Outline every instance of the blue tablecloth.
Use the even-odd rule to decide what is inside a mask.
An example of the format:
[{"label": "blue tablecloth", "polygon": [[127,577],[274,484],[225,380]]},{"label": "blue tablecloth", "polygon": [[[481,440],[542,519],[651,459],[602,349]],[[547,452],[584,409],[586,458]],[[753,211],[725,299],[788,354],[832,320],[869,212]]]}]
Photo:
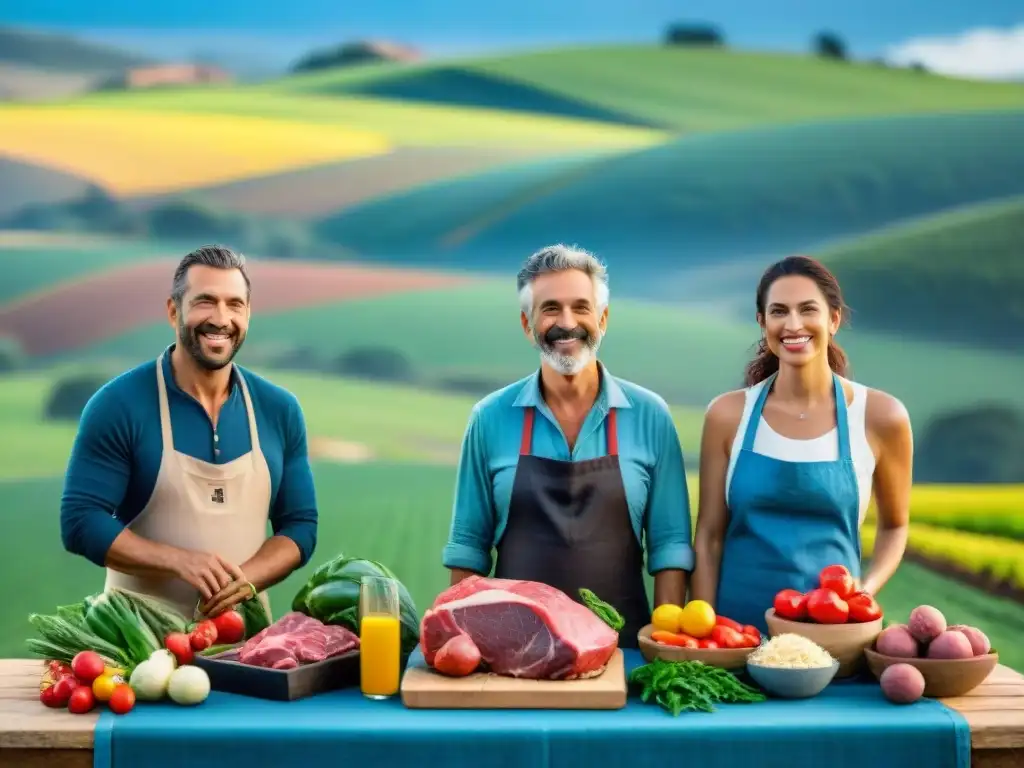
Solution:
[{"label": "blue tablecloth", "polygon": [[[385,701],[367,700],[356,688],[285,703],[214,692],[202,706],[187,708],[168,703],[140,704],[128,715],[101,714],[96,733],[94,768],[224,767],[226,761],[249,768],[294,765],[370,765],[379,767],[419,765],[425,761],[439,768],[664,768],[675,765],[732,765],[762,768],[896,768],[922,764],[932,768],[970,768],[970,733],[963,716],[932,699],[904,707],[883,700],[877,683],[837,681],[815,699],[718,706],[715,713],[686,713],[676,717],[632,694],[625,709],[614,711],[487,710],[406,710],[398,697]],[[644,662],[636,651],[627,651],[627,670]],[[423,663],[417,655],[409,663]]]}]

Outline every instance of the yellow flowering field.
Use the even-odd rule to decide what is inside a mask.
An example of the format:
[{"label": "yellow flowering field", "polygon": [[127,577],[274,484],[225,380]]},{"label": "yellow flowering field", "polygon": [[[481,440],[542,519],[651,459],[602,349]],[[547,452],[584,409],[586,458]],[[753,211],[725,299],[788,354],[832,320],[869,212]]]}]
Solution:
[{"label": "yellow flowering field", "polygon": [[[922,524],[1010,538],[1024,541],[1024,485],[915,485],[912,490],[911,503],[911,519],[913,527]],[[873,522],[875,515],[875,508],[873,503],[868,517]]]},{"label": "yellow flowering field", "polygon": [[0,154],[78,175],[91,180],[117,195],[157,194],[223,183],[325,163],[385,153],[390,149],[389,139],[374,131],[260,116],[130,110],[90,106],[19,105],[0,107]]}]

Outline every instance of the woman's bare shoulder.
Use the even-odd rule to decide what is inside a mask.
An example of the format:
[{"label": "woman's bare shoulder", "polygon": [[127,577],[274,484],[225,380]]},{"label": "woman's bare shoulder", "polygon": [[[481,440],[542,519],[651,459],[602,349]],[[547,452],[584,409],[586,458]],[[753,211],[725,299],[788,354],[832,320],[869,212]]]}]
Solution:
[{"label": "woman's bare shoulder", "polygon": [[911,426],[909,412],[901,400],[891,394],[878,389],[867,388],[867,398],[865,408],[865,422],[868,430],[883,439],[911,431]]},{"label": "woman's bare shoulder", "polygon": [[747,390],[741,389],[726,392],[717,396],[711,401],[706,410],[705,419],[706,428],[717,430],[735,430],[741,419],[744,410]]}]

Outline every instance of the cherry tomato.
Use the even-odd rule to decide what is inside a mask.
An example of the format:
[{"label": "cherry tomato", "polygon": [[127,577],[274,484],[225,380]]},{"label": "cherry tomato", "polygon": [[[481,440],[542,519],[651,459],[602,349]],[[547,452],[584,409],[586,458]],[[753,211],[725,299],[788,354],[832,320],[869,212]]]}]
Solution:
[{"label": "cherry tomato", "polygon": [[882,617],[883,613],[881,608],[875,599],[869,593],[863,592],[855,592],[847,601],[849,609],[849,620],[856,622],[867,622],[874,621]]},{"label": "cherry tomato", "polygon": [[134,706],[136,699],[133,689],[127,684],[120,684],[114,690],[108,703],[110,710],[116,714],[124,714],[130,711]]},{"label": "cherry tomato", "polygon": [[829,589],[816,589],[807,594],[807,612],[812,620],[821,624],[841,624],[847,621],[849,614],[849,605],[833,591]]},{"label": "cherry tomato", "polygon": [[829,589],[836,593],[839,598],[845,600],[853,594],[855,590],[855,582],[849,570],[843,565],[836,564],[828,566],[821,571],[819,575],[819,586],[823,589]]},{"label": "cherry tomato", "polygon": [[743,631],[743,626],[737,622],[729,618],[720,615],[716,617],[716,626],[724,626],[729,627],[737,631]]},{"label": "cherry tomato", "polygon": [[243,618],[236,610],[229,610],[220,614],[212,619],[217,631],[217,642],[224,644],[234,644],[243,639],[245,631],[245,623]]},{"label": "cherry tomato", "polygon": [[97,678],[103,674],[105,670],[105,665],[102,658],[98,654],[93,651],[81,651],[72,660],[71,667],[75,676],[81,683],[90,684]]},{"label": "cherry tomato", "polygon": [[705,638],[701,638],[698,642],[698,647],[701,649],[717,649],[720,647],[717,642],[716,642],[709,637]]},{"label": "cherry tomato", "polygon": [[776,615],[782,618],[790,620],[797,621],[804,619],[807,615],[807,596],[794,589],[784,589],[777,593],[774,599],[773,606]]},{"label": "cherry tomato", "polygon": [[74,689],[68,702],[68,707],[69,711],[75,714],[85,714],[92,710],[95,705],[95,699],[91,687],[84,685],[80,685]]}]

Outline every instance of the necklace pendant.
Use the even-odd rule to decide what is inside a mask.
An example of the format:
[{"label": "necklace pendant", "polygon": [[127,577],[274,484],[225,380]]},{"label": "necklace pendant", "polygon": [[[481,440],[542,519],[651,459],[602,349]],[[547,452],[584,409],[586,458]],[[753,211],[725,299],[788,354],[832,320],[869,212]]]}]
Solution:
[{"label": "necklace pendant", "polygon": [[806,418],[806,414],[804,413],[800,413],[798,417],[800,420],[804,420]]}]

